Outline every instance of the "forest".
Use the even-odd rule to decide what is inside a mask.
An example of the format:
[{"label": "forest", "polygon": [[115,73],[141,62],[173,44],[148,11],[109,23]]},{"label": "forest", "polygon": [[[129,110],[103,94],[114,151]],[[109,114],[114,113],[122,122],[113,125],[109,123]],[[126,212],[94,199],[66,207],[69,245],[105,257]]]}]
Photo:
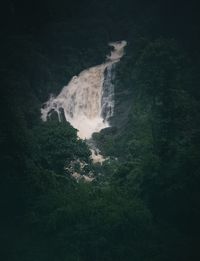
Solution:
[{"label": "forest", "polygon": [[[1,31],[0,52],[0,75],[1,91],[0,114],[0,164],[1,168],[0,185],[0,256],[3,261],[194,261],[200,260],[199,244],[200,240],[200,39],[200,21],[198,1],[136,0],[83,0],[42,0],[4,0],[0,5],[0,27]],[[77,131],[64,119],[60,123],[55,115],[46,122],[41,121],[40,109],[51,93],[57,95],[73,76],[85,69],[103,62],[109,50],[108,42],[126,39],[127,43],[124,56],[116,67],[114,83],[115,89],[115,101],[114,116],[110,119],[111,127],[93,134],[93,140],[107,160],[100,164],[94,164],[91,159],[91,152],[86,141],[77,138]],[[93,172],[96,177],[92,182],[76,181],[70,174],[70,167],[73,162],[77,163],[72,166],[83,175]],[[86,163],[84,169],[79,165],[81,161]]]}]

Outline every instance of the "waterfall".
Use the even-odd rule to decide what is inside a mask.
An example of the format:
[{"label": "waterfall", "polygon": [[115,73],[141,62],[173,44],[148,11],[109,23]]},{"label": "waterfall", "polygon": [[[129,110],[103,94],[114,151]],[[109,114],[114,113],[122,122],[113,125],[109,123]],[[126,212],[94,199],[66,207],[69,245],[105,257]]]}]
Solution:
[{"label": "waterfall", "polygon": [[104,128],[109,127],[109,118],[113,115],[114,109],[114,89],[113,80],[114,74],[113,72],[115,63],[119,62],[124,53],[124,48],[126,45],[126,41],[122,41],[109,44],[113,49],[103,64],[92,67],[81,72],[78,76],[74,76],[66,87],[65,85],[57,97],[50,96],[52,97],[46,102],[41,110],[42,120],[46,121],[52,111],[56,111],[60,121],[60,110],[64,111],[65,118],[73,127],[77,129],[79,138],[84,139],[89,139],[94,132],[98,132]]}]

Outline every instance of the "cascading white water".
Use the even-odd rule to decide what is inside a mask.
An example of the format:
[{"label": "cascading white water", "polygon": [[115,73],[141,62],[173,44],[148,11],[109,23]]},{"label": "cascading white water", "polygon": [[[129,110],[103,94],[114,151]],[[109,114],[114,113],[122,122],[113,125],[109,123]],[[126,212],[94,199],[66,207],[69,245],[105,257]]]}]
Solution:
[{"label": "cascading white water", "polygon": [[78,76],[74,76],[69,83],[65,86],[57,97],[52,97],[45,103],[43,108],[41,110],[42,118],[45,122],[48,116],[52,111],[56,111],[60,121],[60,110],[63,109],[66,120],[71,123],[72,126],[78,130],[78,136],[82,139],[91,139],[92,133],[97,132],[104,128],[109,127],[109,118],[113,115],[114,107],[114,87],[112,81],[113,74],[112,73],[113,65],[120,60],[124,53],[124,48],[127,44],[126,41],[116,42],[108,44],[113,47],[113,51],[111,51],[111,55],[107,56],[106,62],[100,65],[82,71]]}]

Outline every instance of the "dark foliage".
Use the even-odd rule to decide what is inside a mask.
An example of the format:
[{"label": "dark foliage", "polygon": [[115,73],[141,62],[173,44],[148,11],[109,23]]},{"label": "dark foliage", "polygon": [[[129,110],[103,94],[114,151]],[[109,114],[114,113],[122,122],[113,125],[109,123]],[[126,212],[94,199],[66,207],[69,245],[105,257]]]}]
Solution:
[{"label": "dark foliage", "polygon": [[[50,0],[38,1],[2,1],[0,10],[1,30],[0,55],[1,96],[0,113],[0,161],[1,165],[0,192],[1,213],[0,218],[0,250],[2,260],[17,261],[64,261],[109,261],[113,260],[138,261],[186,261],[199,260],[200,224],[200,97],[200,25],[197,1],[133,1],[129,0],[75,1]],[[113,127],[94,135],[95,141],[104,154],[111,157],[101,166],[93,166],[90,160],[90,152],[85,142],[77,139],[76,131],[69,124],[52,119],[44,124],[40,118],[40,109],[51,93],[57,94],[70,78],[84,69],[102,62],[107,51],[107,41],[126,39],[128,43],[126,54],[116,69],[115,92],[115,115],[111,120]],[[76,182],[70,177],[65,168],[78,159],[87,163],[87,168],[83,171],[101,173],[93,183]]]}]

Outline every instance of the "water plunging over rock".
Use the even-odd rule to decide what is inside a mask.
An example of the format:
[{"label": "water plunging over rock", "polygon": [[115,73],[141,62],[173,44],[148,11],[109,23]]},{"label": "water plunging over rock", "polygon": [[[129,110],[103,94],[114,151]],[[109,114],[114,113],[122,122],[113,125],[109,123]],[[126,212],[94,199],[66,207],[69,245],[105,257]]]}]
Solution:
[{"label": "water plunging over rock", "polygon": [[110,56],[107,56],[107,59],[105,63],[92,67],[81,72],[78,76],[74,76],[68,84],[68,85],[63,88],[57,97],[52,97],[46,102],[41,110],[43,120],[46,121],[48,116],[52,111],[57,111],[59,120],[60,120],[60,110],[63,109],[66,120],[70,122],[72,126],[78,130],[78,136],[82,139],[87,139],[91,138],[92,133],[97,132],[104,128],[109,127],[109,118],[113,115],[114,105],[114,87],[112,81],[112,73],[113,65],[118,62],[123,55],[123,51],[126,44],[125,40],[120,42],[110,43],[114,50],[112,51]]},{"label": "water plunging over rock", "polygon": [[[113,49],[110,55],[107,56],[106,60],[103,64],[92,67],[81,72],[78,76],[74,76],[68,84],[69,85],[64,86],[59,95],[56,97],[51,96],[49,100],[44,105],[41,111],[43,121],[46,121],[48,117],[53,111],[57,112],[59,120],[61,120],[61,111],[63,111],[65,118],[73,127],[77,129],[79,138],[84,139],[90,139],[93,133],[101,130],[109,126],[109,118],[113,116],[114,108],[114,87],[113,83],[114,71],[114,65],[119,62],[124,53],[124,48],[127,44],[125,40],[118,42],[108,43]],[[92,151],[94,157],[97,159],[100,154],[96,151]]]}]

